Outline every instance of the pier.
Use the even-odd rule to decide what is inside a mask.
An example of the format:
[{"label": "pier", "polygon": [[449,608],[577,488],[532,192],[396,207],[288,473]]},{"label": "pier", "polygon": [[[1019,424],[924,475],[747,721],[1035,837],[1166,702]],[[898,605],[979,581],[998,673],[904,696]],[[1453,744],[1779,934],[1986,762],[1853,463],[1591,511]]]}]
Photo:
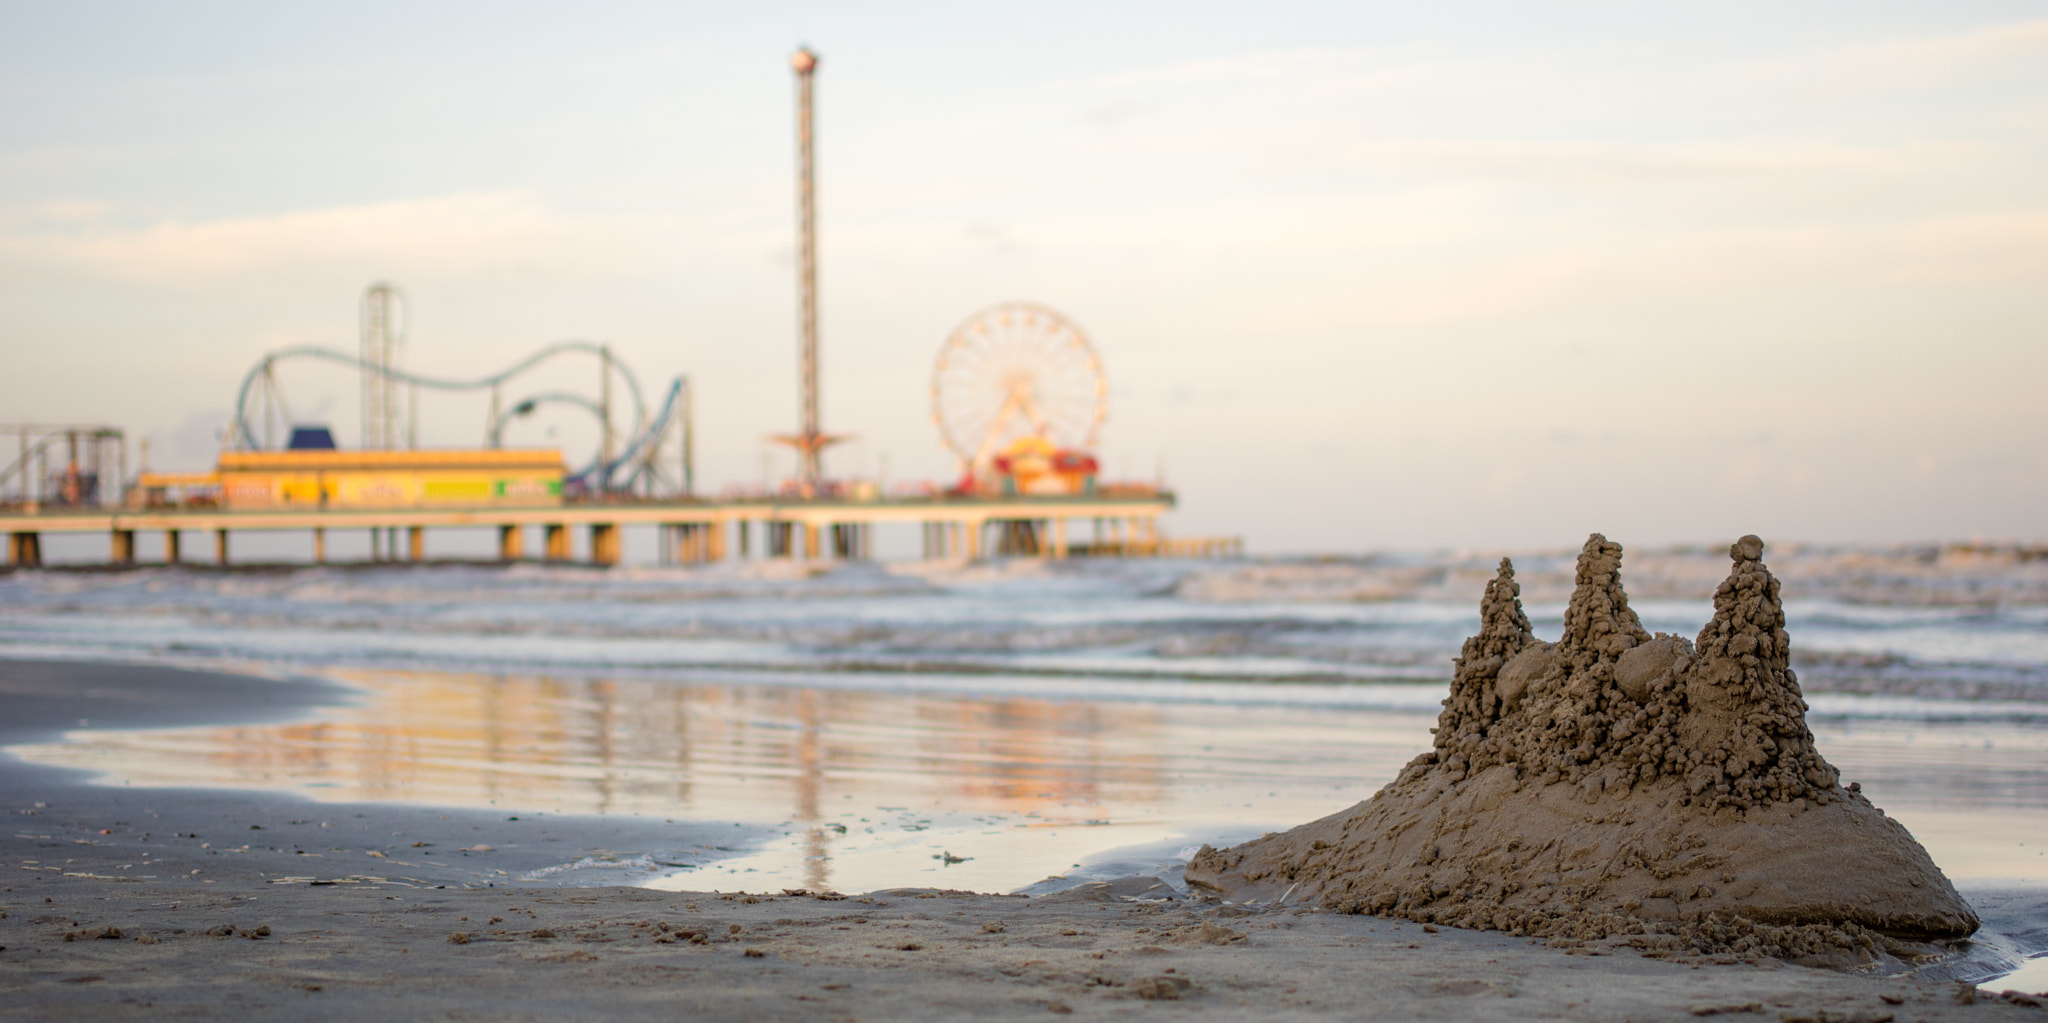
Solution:
[{"label": "pier", "polygon": [[[1218,557],[1242,553],[1237,538],[1167,538],[1160,533],[1158,518],[1176,505],[1172,492],[1159,491],[1133,496],[1078,496],[884,498],[869,501],[778,499],[566,503],[552,506],[238,510],[181,508],[19,509],[0,511],[0,531],[8,536],[8,565],[17,568],[41,567],[43,535],[104,533],[109,539],[109,563],[123,567],[149,561],[176,565],[196,554],[219,566],[232,563],[232,534],[253,531],[304,531],[312,534],[314,563],[326,563],[327,534],[352,530],[370,533],[373,561],[423,561],[427,556],[430,529],[496,528],[500,561],[572,562],[573,529],[587,532],[589,563],[607,567],[621,562],[623,527],[651,525],[662,530],[660,548],[664,563],[703,564],[734,558],[869,559],[872,529],[879,524],[919,524],[925,559],[975,561],[991,557]],[[181,542],[187,533],[212,536],[211,552],[187,552]],[[142,555],[151,533],[161,544],[160,560]],[[526,534],[537,528],[541,543],[529,550]]]},{"label": "pier", "polygon": [[[1144,483],[1103,477],[1098,444],[1108,413],[1109,380],[1094,344],[1074,321],[1037,302],[1002,302],[973,313],[944,340],[933,368],[930,414],[959,474],[884,494],[878,481],[828,477],[821,455],[854,435],[824,430],[821,420],[812,104],[819,55],[801,48],[790,61],[798,84],[798,430],[767,438],[794,449],[794,477],[742,496],[699,499],[695,471],[694,387],[680,373],[654,402],[609,345],[570,339],[549,344],[504,368],[480,375],[430,375],[406,368],[406,295],[390,281],[372,282],[358,303],[359,351],[298,345],[266,352],[244,373],[213,472],[151,472],[147,438],[131,478],[125,430],[111,425],[14,424],[0,429],[18,438],[19,455],[0,466],[0,521],[10,569],[41,567],[46,536],[103,533],[112,566],[198,561],[182,544],[188,533],[211,538],[211,563],[231,565],[234,534],[304,531],[312,537],[312,562],[327,564],[330,533],[368,533],[371,562],[424,562],[432,530],[495,529],[498,561],[573,562],[581,529],[589,564],[621,564],[626,527],[655,528],[662,564],[703,564],[737,558],[870,560],[876,526],[918,524],[924,560],[972,562],[994,557],[1210,557],[1242,554],[1238,538],[1167,538],[1158,520],[1177,503],[1162,474]],[[358,445],[344,449],[330,424],[294,419],[280,372],[322,365],[358,373],[362,412]],[[419,402],[421,390],[489,396],[481,447],[421,447]],[[597,450],[571,467],[560,448],[507,446],[507,433],[544,406],[586,410],[597,419]],[[562,361],[595,358],[595,396],[562,389]],[[530,394],[507,390],[528,383],[545,363],[549,382]],[[161,545],[161,562],[143,556],[152,534]]]}]

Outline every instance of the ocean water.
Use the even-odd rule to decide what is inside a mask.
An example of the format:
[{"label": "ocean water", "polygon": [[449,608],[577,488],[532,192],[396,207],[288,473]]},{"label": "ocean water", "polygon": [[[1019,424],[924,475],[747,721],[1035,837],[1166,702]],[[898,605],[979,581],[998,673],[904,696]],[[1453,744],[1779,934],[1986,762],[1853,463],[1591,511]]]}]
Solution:
[{"label": "ocean water", "polygon": [[[777,839],[733,857],[674,850],[621,859],[621,879],[672,888],[868,890],[909,884],[1012,891],[1056,878],[1145,870],[1170,875],[1192,849],[1291,826],[1364,800],[1421,750],[1497,556],[1486,552],[1344,559],[857,564],[735,563],[699,568],[368,566],[229,571],[19,572],[0,579],[0,657],[134,660],[321,675],[352,686],[355,700],[273,726],[117,731],[83,725],[58,742],[10,749],[13,756],[89,769],[108,784],[261,787],[319,798],[774,824]],[[1796,663],[1822,752],[1917,835],[1960,887],[2013,891],[2048,885],[2048,564],[2017,551],[1780,548],[1766,558],[1784,582]],[[1692,636],[1706,621],[1727,557],[1701,549],[1628,554],[1623,579],[1647,628]],[[1571,583],[1572,551],[1515,557],[1537,634],[1555,638]]]}]

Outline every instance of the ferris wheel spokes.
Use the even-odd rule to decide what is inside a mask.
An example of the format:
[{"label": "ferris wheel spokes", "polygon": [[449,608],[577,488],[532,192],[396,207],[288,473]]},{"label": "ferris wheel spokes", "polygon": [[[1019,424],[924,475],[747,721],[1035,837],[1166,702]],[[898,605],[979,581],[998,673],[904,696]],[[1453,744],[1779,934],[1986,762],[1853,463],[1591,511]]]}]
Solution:
[{"label": "ferris wheel spokes", "polygon": [[971,478],[985,476],[1019,445],[1043,452],[1067,452],[1092,463],[1091,449],[1106,413],[1107,384],[1097,355],[1081,331],[1057,313],[1036,305],[1012,304],[985,309],[958,326],[942,348],[933,376],[933,413],[943,437]]}]

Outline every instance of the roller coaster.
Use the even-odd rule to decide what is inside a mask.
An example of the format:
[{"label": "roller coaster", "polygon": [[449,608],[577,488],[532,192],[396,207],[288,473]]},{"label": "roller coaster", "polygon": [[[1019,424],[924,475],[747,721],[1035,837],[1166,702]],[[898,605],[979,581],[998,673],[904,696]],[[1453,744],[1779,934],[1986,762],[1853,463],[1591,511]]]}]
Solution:
[{"label": "roller coaster", "polygon": [[[318,361],[355,369],[367,379],[409,385],[416,408],[418,388],[452,392],[489,390],[492,402],[485,429],[485,446],[498,448],[506,426],[545,405],[563,405],[583,409],[597,419],[600,435],[598,447],[585,464],[565,477],[565,492],[583,496],[685,496],[694,492],[690,386],[686,376],[676,376],[651,412],[636,375],[603,344],[572,339],[550,344],[500,372],[468,379],[436,377],[378,364],[357,355],[316,346],[299,346],[268,352],[245,374],[237,393],[230,445],[243,450],[274,450],[279,433],[289,437],[294,421],[276,374],[278,365],[290,361]],[[506,385],[520,375],[558,357],[580,354],[595,356],[602,365],[598,399],[566,391],[548,390],[524,395],[508,405],[502,400]],[[614,426],[613,380],[622,384],[631,409],[631,426],[623,431]],[[665,440],[673,433],[680,448],[674,475],[661,464]]]}]

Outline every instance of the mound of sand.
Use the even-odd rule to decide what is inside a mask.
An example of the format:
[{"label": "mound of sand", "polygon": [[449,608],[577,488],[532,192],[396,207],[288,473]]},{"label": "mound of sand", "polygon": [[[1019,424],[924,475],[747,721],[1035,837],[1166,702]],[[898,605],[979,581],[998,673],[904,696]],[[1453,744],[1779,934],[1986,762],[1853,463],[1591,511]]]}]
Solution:
[{"label": "mound of sand", "polygon": [[1562,638],[1553,645],[1532,636],[1507,559],[1484,593],[1481,631],[1464,645],[1431,749],[1370,800],[1327,818],[1222,851],[1204,847],[1186,869],[1189,882],[1238,901],[1276,901],[1571,940],[1622,934],[1667,934],[1692,947],[1793,956],[1876,949],[1894,939],[1950,939],[1972,934],[1979,920],[1908,832],[1874,806],[1816,752],[1790,658],[1778,583],[1761,561],[1763,542],[1749,535],[1730,547],[1734,568],[1714,595],[1715,615],[1695,640],[1644,631],[1618,579],[1621,548],[1595,533],[1581,551]]}]

